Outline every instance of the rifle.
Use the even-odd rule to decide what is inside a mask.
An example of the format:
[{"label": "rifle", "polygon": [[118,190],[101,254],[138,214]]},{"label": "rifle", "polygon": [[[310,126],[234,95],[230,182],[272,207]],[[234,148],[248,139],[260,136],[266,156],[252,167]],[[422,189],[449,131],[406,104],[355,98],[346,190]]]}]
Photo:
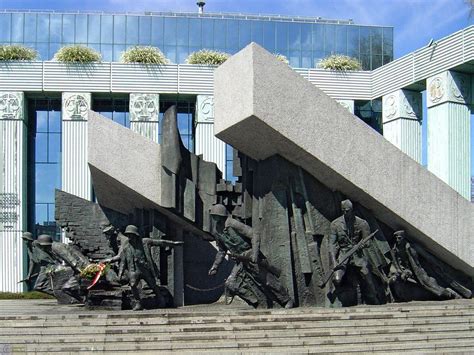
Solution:
[{"label": "rifle", "polygon": [[27,282],[32,280],[30,279],[32,279],[38,275],[40,273],[36,273],[32,275],[31,276],[31,277],[23,279],[17,282],[18,283]]},{"label": "rifle", "polygon": [[319,287],[323,288],[332,277],[337,270],[341,268],[342,265],[354,254],[360,249],[365,246],[365,242],[366,244],[378,231],[378,229],[360,241],[354,246],[346,253],[342,256],[341,261],[335,266],[333,268],[329,274],[325,277],[319,285]]},{"label": "rifle", "polygon": [[[280,277],[281,273],[280,269],[268,263],[269,262],[265,259],[258,258],[257,265],[264,268],[265,269],[277,277]],[[248,256],[241,255],[229,253],[229,256],[234,259],[246,263],[253,263],[252,258]]]}]

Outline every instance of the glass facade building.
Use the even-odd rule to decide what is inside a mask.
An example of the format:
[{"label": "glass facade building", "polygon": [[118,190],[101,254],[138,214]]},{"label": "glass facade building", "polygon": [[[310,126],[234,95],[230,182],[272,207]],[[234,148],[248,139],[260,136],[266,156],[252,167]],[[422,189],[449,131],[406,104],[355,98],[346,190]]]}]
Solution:
[{"label": "glass facade building", "polygon": [[101,52],[103,61],[119,61],[122,52],[133,45],[149,45],[159,47],[172,63],[184,63],[190,53],[205,48],[228,52],[232,54],[237,52],[252,41],[258,43],[271,52],[283,54],[287,57],[292,67],[310,68],[315,67],[322,58],[332,54],[342,54],[358,58],[361,62],[364,70],[373,70],[393,60],[393,27],[363,26],[354,24],[350,21],[337,21],[303,18],[214,14],[180,13],[124,14],[78,13],[5,12],[0,14],[0,44],[22,44],[36,49],[42,60],[50,60],[61,46],[73,44],[82,44]]}]

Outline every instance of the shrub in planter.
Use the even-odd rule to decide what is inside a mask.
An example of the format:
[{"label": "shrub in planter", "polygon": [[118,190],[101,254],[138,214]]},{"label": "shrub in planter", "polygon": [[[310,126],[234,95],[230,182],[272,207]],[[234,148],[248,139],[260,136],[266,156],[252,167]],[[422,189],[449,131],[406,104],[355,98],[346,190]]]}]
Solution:
[{"label": "shrub in planter", "polygon": [[67,46],[60,48],[54,56],[54,60],[61,62],[68,63],[86,63],[99,62],[101,59],[101,55],[97,52],[91,48],[80,45],[70,45],[72,46]]},{"label": "shrub in planter", "polygon": [[21,60],[28,61],[37,60],[38,53],[34,49],[20,45],[2,45],[0,48],[0,61],[16,61]]},{"label": "shrub in planter", "polygon": [[362,68],[361,64],[358,59],[351,57],[343,55],[331,55],[321,60],[318,66],[321,68],[326,69],[343,71],[348,70],[361,70]]},{"label": "shrub in planter", "polygon": [[194,64],[215,65],[219,65],[225,62],[230,56],[228,53],[211,50],[201,50],[196,52],[191,53],[185,61],[189,64]]},{"label": "shrub in planter", "polygon": [[278,53],[274,53],[275,58],[282,62],[286,64],[289,64],[289,62],[286,56]]},{"label": "shrub in planter", "polygon": [[149,46],[134,46],[123,52],[121,57],[121,61],[125,63],[133,63],[156,64],[167,64],[169,61],[159,49],[160,48]]}]

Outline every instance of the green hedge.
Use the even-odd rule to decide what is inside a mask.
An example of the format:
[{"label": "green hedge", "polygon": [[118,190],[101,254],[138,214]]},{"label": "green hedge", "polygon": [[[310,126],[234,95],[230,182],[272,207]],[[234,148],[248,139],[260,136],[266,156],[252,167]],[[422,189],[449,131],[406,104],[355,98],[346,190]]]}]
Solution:
[{"label": "green hedge", "polygon": [[228,53],[211,50],[204,50],[206,49],[191,53],[185,61],[189,64],[193,64],[214,65],[219,65],[225,62],[230,56]]},{"label": "green hedge", "polygon": [[133,63],[156,64],[167,64],[169,61],[159,49],[160,48],[149,46],[135,46],[130,48],[126,51],[122,53],[121,61],[127,63]]},{"label": "green hedge", "polygon": [[35,291],[29,291],[31,292],[16,293],[4,292],[0,292],[0,299],[6,300],[7,299],[54,299],[54,297],[47,294]]},{"label": "green hedge", "polygon": [[100,62],[101,58],[100,54],[91,48],[80,45],[70,45],[72,46],[67,46],[60,48],[54,56],[54,60],[61,62],[70,63],[85,63]]},{"label": "green hedge", "polygon": [[16,61],[20,60],[29,61],[36,60],[39,54],[33,49],[25,46],[19,45],[2,45],[0,48],[0,61]]},{"label": "green hedge", "polygon": [[358,59],[351,57],[343,55],[332,55],[322,59],[318,66],[321,68],[333,70],[343,71],[348,70],[361,70],[362,68],[361,64]]}]

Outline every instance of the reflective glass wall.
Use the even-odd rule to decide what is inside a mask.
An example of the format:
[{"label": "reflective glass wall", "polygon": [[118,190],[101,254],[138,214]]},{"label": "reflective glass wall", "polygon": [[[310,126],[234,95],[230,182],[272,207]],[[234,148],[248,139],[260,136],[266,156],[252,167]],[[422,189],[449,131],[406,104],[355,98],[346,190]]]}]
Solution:
[{"label": "reflective glass wall", "polygon": [[208,14],[204,17],[193,16],[135,15],[35,13],[0,13],[0,44],[23,44],[37,49],[42,60],[50,60],[61,46],[71,44],[84,44],[101,52],[104,61],[118,61],[122,52],[132,45],[150,45],[159,47],[173,63],[183,63],[190,53],[200,49],[206,48],[235,53],[252,41],[259,43],[269,51],[285,55],[289,60],[292,67],[315,67],[321,59],[331,54],[345,54],[360,59],[364,70],[374,69],[393,60],[393,27],[362,26],[350,24],[341,24],[289,21],[254,16],[250,19],[235,17],[226,19],[218,15],[214,18]]}]

